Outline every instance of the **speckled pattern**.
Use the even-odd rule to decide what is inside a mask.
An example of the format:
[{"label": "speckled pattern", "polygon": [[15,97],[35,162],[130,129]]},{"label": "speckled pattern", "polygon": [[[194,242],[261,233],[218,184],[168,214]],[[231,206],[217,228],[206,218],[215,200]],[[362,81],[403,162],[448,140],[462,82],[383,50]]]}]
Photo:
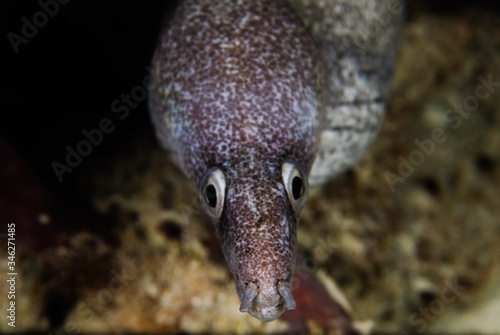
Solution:
[{"label": "speckled pattern", "polygon": [[[329,34],[319,34],[303,24],[309,21],[304,15],[315,16],[306,10],[293,9],[294,3],[287,1],[212,1],[199,0],[182,2],[162,35],[153,60],[153,70],[163,84],[151,88],[150,107],[158,138],[172,159],[199,188],[201,201],[204,202],[206,177],[215,169],[220,169],[225,179],[223,194],[224,200],[221,217],[216,217],[215,224],[222,241],[223,251],[234,276],[242,305],[240,309],[266,321],[276,319],[285,309],[296,306],[292,298],[283,300],[287,294],[277,294],[278,287],[288,287],[291,281],[296,250],[296,230],[300,209],[294,207],[281,172],[283,163],[290,163],[298,169],[302,178],[316,184],[327,180],[352,164],[373,140],[382,119],[393,62],[391,44],[386,43],[387,53],[379,52],[384,39],[373,37],[361,45],[361,50],[354,50],[360,33],[353,32],[335,39]],[[338,29],[355,15],[363,12],[364,1],[357,1],[345,17],[331,24]],[[369,10],[382,9],[387,2],[382,2],[377,6],[369,6]],[[390,37],[395,32],[393,19],[388,32]],[[315,3],[316,8],[326,7]]]},{"label": "speckled pattern", "polygon": [[313,41],[290,9],[282,2],[260,1],[186,1],[177,11],[161,41],[153,61],[155,71],[165,84],[154,90],[151,95],[151,110],[159,137],[165,148],[172,152],[172,158],[197,185],[209,167],[231,162],[237,157],[271,157],[276,160],[288,159],[299,163],[304,172],[309,170],[314,155],[319,113],[315,87],[317,83],[312,54],[316,53]]},{"label": "speckled pattern", "polygon": [[279,316],[286,308],[277,292],[277,284],[289,284],[292,278],[296,249],[296,227],[299,213],[293,211],[283,184],[280,167],[286,162],[294,163],[306,179],[316,152],[320,116],[317,93],[318,83],[315,56],[317,52],[312,38],[286,3],[273,1],[186,1],[176,12],[166,33],[162,35],[153,63],[154,70],[164,83],[152,92],[150,102],[152,115],[160,141],[171,154],[172,158],[200,189],[202,197],[204,193],[203,177],[211,169],[217,167],[223,171],[226,181],[225,203],[221,219],[215,223],[221,237],[224,253],[235,278],[240,299],[245,302],[245,289],[251,282],[261,293],[256,297],[251,314],[268,321]]},{"label": "speckled pattern", "polygon": [[290,0],[290,2],[313,35],[320,46],[323,69],[323,95],[322,106],[325,116],[322,123],[318,153],[309,177],[309,184],[314,185],[322,184],[345,170],[358,160],[372,142],[378,132],[386,107],[386,102],[389,96],[391,77],[395,64],[395,53],[405,5],[404,1],[330,0]]},{"label": "speckled pattern", "polygon": [[[380,133],[361,161],[337,178],[310,191],[297,228],[298,254],[308,262],[297,260],[292,288],[297,308],[272,322],[262,322],[238,310],[240,303],[212,225],[199,206],[195,187],[159,148],[143,102],[133,113],[142,114],[142,121],[128,120],[129,128],[123,123],[75,172],[79,187],[64,194],[26,175],[27,162],[2,153],[3,205],[4,223],[14,219],[18,223],[17,242],[16,329],[0,322],[0,333],[76,333],[201,334],[353,334],[342,330],[343,318],[327,305],[329,298],[350,303],[353,322],[372,321],[374,334],[496,334],[500,328],[500,208],[499,203],[500,171],[500,86],[490,87],[492,93],[458,126],[445,117],[454,106],[474,97],[481,78],[500,83],[500,33],[495,3],[410,1],[409,19],[404,26],[390,103]],[[32,50],[60,46],[58,30],[72,31],[67,21],[82,22],[64,14],[79,12],[81,7],[64,10],[17,57],[21,79],[38,65],[24,62],[42,56]],[[434,152],[403,181],[391,186],[384,177],[387,172],[398,173],[402,162],[421,149],[415,142],[429,139],[436,128],[443,128],[448,140],[436,144]],[[41,106],[51,106],[53,93],[72,80],[55,86],[51,82],[43,86],[18,86],[29,94],[38,89],[49,98]],[[128,72],[144,76],[143,67],[150,62],[149,50],[142,49],[143,63],[129,62]],[[305,279],[313,279],[329,291],[319,298]],[[76,207],[55,199],[52,190],[70,201],[78,194]],[[318,20],[311,20],[319,26],[332,15],[324,7]],[[124,272],[128,279],[116,290],[115,274]],[[112,92],[103,102],[104,109],[119,95]],[[75,60],[88,57],[77,48],[71,54]],[[93,42],[81,40],[83,49],[92,51]],[[0,291],[9,292],[9,282],[1,280]],[[118,59],[107,59],[97,55],[110,68]],[[0,258],[8,260],[8,248],[0,248]],[[9,273],[7,262],[0,262],[1,272]],[[333,281],[345,299],[331,291]],[[116,83],[111,70],[105,82]],[[126,83],[122,93],[130,93],[131,83]],[[87,83],[98,84],[90,72]],[[119,13],[107,23],[114,27]],[[54,76],[66,68],[53,67]],[[106,30],[88,30],[108,36]],[[450,284],[459,294],[451,295]],[[77,18],[88,19],[87,11]],[[14,17],[17,30],[20,17]]]}]

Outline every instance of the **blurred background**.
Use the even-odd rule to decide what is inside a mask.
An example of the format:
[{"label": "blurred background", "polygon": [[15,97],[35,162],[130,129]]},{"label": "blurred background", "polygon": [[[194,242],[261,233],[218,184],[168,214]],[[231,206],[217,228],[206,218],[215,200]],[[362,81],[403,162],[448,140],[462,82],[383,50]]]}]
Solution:
[{"label": "blurred background", "polygon": [[[302,218],[299,239],[303,259],[310,260],[297,268],[305,273],[304,287],[312,280],[324,287],[335,284],[349,302],[347,322],[359,324],[342,328],[331,321],[347,317],[305,310],[271,324],[262,324],[239,313],[237,297],[214,230],[197,205],[197,195],[180,171],[170,164],[156,142],[143,93],[144,82],[163,18],[173,11],[177,2],[98,1],[2,1],[0,13],[1,32],[0,195],[0,238],[6,238],[8,222],[16,222],[17,310],[16,329],[9,327],[2,316],[0,332],[27,331],[75,333],[84,332],[264,332],[356,332],[373,327],[374,333],[498,333],[500,232],[500,5],[492,1],[408,1],[407,22],[403,30],[391,101],[378,139],[364,158],[343,175],[314,192]],[[447,139],[406,176],[398,172],[402,159],[409,160],[419,147],[414,142],[431,138],[434,129],[443,129]],[[482,80],[493,82],[466,118],[452,110],[476,94]],[[5,283],[7,251],[2,239],[1,292],[9,291]],[[324,293],[310,289],[323,311],[336,304],[318,298]],[[85,147],[88,133],[97,144]],[[86,152],[79,159],[70,151]],[[400,176],[395,184],[386,178]],[[1,310],[6,307],[2,292]]]}]

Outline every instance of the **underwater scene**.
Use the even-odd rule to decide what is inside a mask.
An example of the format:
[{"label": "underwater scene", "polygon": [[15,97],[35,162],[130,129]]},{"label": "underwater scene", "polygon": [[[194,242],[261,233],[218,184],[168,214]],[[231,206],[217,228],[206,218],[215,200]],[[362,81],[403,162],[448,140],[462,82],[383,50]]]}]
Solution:
[{"label": "underwater scene", "polygon": [[171,1],[144,3],[125,1],[24,0],[3,2],[2,19],[2,107],[0,129],[0,332],[51,334],[462,334],[500,334],[500,5],[492,1],[320,0]]}]

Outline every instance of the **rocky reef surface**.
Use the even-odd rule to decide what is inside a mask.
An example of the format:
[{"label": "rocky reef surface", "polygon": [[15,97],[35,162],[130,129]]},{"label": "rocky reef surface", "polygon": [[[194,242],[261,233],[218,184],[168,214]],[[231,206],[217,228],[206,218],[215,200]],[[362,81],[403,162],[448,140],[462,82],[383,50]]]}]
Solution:
[{"label": "rocky reef surface", "polygon": [[[6,316],[8,283],[4,278],[8,272],[6,242],[7,222],[16,222],[16,328],[9,326],[4,315],[0,324],[1,333],[36,331],[63,334],[92,333],[368,333],[462,333],[493,334],[500,329],[500,105],[500,29],[498,8],[488,2],[411,2],[402,36],[388,113],[374,145],[354,167],[322,187],[313,190],[301,219],[298,234],[300,253],[295,291],[300,310],[286,314],[274,323],[262,323],[239,311],[239,301],[214,230],[199,206],[196,191],[157,145],[144,101],[119,102],[119,107],[128,107],[115,113],[112,102],[142,86],[147,69],[131,78],[114,69],[112,84],[126,78],[120,87],[109,90],[101,81],[111,76],[98,63],[126,51],[116,38],[122,36],[122,41],[140,41],[133,28],[148,20],[143,10],[137,19],[131,6],[121,9],[133,18],[127,38],[116,32],[121,25],[110,19],[107,34],[92,30],[77,13],[77,4],[60,5],[59,14],[13,56],[13,64],[27,64],[20,73],[29,79],[30,69],[47,63],[30,63],[50,41],[57,47],[50,34],[57,34],[73,18],[81,18],[72,25],[94,37],[83,45],[100,45],[104,58],[85,53],[97,70],[77,99],[65,101],[66,85],[79,87],[75,78],[56,85],[13,81],[5,100],[11,114],[2,124],[0,147],[0,209],[1,223],[0,308]],[[65,160],[65,145],[75,148],[85,135],[81,131],[100,128],[102,140],[59,181],[51,163]],[[58,123],[50,124],[39,114],[52,107],[76,115],[93,106],[104,106],[69,128],[57,113]],[[37,111],[28,95],[38,87],[45,96],[50,90],[58,101],[32,99],[41,105]],[[47,70],[59,77],[72,63],[61,58],[52,64],[67,64]],[[150,53],[137,59],[146,67]],[[30,109],[28,121],[18,113]],[[14,30],[23,23],[12,19]],[[148,43],[151,52],[156,34]]]}]

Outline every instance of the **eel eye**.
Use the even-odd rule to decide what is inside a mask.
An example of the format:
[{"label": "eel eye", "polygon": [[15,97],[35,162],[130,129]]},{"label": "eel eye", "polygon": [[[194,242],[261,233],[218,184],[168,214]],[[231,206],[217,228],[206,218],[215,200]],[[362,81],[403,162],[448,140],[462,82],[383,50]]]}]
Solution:
[{"label": "eel eye", "polygon": [[217,192],[215,186],[212,184],[210,184],[206,186],[205,193],[206,201],[210,207],[215,208],[217,204]]},{"label": "eel eye", "polygon": [[305,203],[307,196],[307,180],[297,167],[291,163],[284,163],[282,166],[282,177],[285,188],[290,202],[295,212],[299,213]]},{"label": "eel eye", "polygon": [[223,173],[220,169],[216,168],[211,170],[210,170],[203,180],[202,187],[200,191],[200,196],[201,200],[206,212],[216,219],[220,218],[223,208],[224,204],[225,192],[226,185],[225,178]]},{"label": "eel eye", "polygon": [[294,200],[298,200],[302,196],[304,191],[304,187],[303,182],[301,177],[298,176],[294,176],[291,182],[292,188],[291,186],[292,190],[291,192],[294,199]]}]

